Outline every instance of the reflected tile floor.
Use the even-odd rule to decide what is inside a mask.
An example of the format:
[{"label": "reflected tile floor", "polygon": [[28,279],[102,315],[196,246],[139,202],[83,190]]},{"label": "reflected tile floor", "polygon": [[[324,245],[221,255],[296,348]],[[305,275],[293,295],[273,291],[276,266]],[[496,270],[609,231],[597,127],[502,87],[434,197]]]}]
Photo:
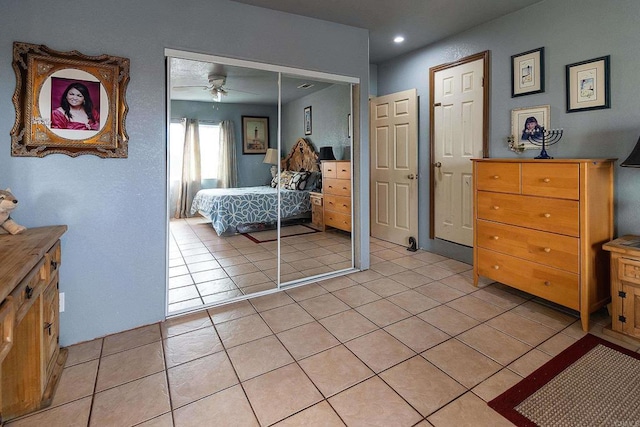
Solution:
[{"label": "reflected tile floor", "polygon": [[[257,243],[242,235],[219,237],[207,219],[197,216],[185,219],[174,219],[170,220],[168,310],[169,314],[194,309],[239,296],[276,288],[277,266],[277,242]],[[333,229],[327,231],[288,237],[281,239],[281,281],[285,282],[351,267],[351,248],[350,235]]]},{"label": "reflected tile floor", "polygon": [[[471,266],[426,251],[408,252],[402,247],[371,238],[371,269],[228,305],[216,307],[69,347],[69,356],[51,407],[5,424],[9,426],[365,426],[497,426],[512,425],[485,404],[583,336],[579,320],[569,312],[541,304],[530,296],[496,283],[472,287]],[[602,327],[610,322],[605,309],[594,314],[591,333],[601,336]]]}]

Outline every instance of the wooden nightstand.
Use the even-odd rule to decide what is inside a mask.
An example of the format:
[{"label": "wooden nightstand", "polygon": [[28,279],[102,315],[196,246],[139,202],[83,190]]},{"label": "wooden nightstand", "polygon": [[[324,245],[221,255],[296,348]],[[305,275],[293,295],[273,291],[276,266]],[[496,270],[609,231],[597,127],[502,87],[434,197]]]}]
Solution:
[{"label": "wooden nightstand", "polygon": [[614,240],[603,245],[603,249],[611,252],[611,264],[612,330],[640,340],[640,236],[627,235]]},{"label": "wooden nightstand", "polygon": [[320,231],[324,231],[325,230],[323,214],[323,193],[310,192],[310,198],[312,209],[312,221],[309,225],[313,228]]}]

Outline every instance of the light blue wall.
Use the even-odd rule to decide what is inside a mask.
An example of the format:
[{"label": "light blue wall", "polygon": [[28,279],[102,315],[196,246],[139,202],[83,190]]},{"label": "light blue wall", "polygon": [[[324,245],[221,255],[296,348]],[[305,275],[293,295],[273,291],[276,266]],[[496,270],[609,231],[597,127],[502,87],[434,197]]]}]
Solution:
[{"label": "light blue wall", "polygon": [[[165,314],[167,217],[166,182],[166,154],[165,47],[359,77],[364,87],[368,87],[368,35],[365,30],[266,10],[224,0],[194,0],[181,2],[173,0],[86,0],[80,3],[68,1],[23,0],[0,2],[0,133],[5,136],[0,150],[0,187],[11,186],[21,202],[14,219],[30,227],[67,223],[69,230],[62,240],[63,262],[60,274],[60,288],[66,295],[66,311],[61,314],[61,344],[66,345],[162,320]],[[126,95],[129,107],[126,126],[129,137],[129,157],[125,159],[103,159],[93,156],[70,157],[55,154],[42,158],[14,158],[10,156],[9,132],[13,125],[15,113],[11,100],[15,85],[11,63],[13,40],[45,45],[63,51],[77,50],[88,55],[109,54],[131,59],[131,79]],[[360,239],[364,249],[364,264],[368,264],[368,221],[364,221]],[[361,97],[363,131],[362,140],[367,141],[366,91]],[[368,195],[368,170],[365,164],[358,173]],[[361,195],[362,214],[368,218],[368,203]],[[363,144],[358,155],[368,160],[368,147]]]},{"label": "light blue wall", "polygon": [[[489,157],[519,157],[507,148],[506,139],[510,132],[510,111],[515,108],[549,104],[551,108],[551,126],[565,129],[562,141],[548,150],[550,155],[560,158],[619,158],[618,165],[632,150],[640,134],[640,88],[638,74],[640,67],[640,33],[637,29],[640,18],[640,3],[636,0],[547,0],[532,7],[503,17],[456,36],[378,66],[378,94],[383,95],[417,87],[419,98],[419,160],[420,186],[419,217],[424,220],[420,223],[419,240],[421,246],[470,262],[472,254],[470,249],[440,241],[428,240],[429,196],[429,68],[487,50],[491,50],[490,95],[490,130]],[[565,65],[611,54],[611,109],[566,113],[565,96]],[[640,234],[640,170],[616,167],[616,235]],[[511,55],[545,46],[546,92],[511,99]],[[539,152],[527,150],[521,157],[532,158]]]},{"label": "light blue wall", "polygon": [[[291,148],[299,138],[303,137],[312,142],[317,151],[322,146],[332,146],[334,154],[338,160],[345,159],[345,152],[351,144],[348,134],[348,116],[350,112],[351,102],[350,98],[351,94],[350,85],[336,84],[322,90],[283,105],[282,112],[282,139],[283,155],[288,154]],[[304,108],[312,106],[312,135],[304,135],[304,123],[303,116]]]},{"label": "light blue wall", "polygon": [[180,101],[171,101],[171,119],[191,118],[218,123],[224,120],[233,121],[234,125],[237,157],[238,161],[238,187],[244,187],[266,185],[271,181],[270,165],[262,163],[265,155],[243,154],[242,145],[242,116],[269,117],[269,142],[271,148],[275,148],[277,144],[277,126],[278,110],[276,106],[200,102]]}]

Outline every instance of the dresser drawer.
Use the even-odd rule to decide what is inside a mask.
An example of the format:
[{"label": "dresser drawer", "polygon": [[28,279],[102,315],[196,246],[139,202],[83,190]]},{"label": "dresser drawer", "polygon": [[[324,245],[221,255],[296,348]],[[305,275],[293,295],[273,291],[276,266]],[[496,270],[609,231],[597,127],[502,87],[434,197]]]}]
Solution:
[{"label": "dresser drawer", "polygon": [[351,230],[351,216],[347,214],[325,210],[324,213],[324,221],[326,226],[329,226],[350,232]]},{"label": "dresser drawer", "polygon": [[620,280],[631,283],[640,284],[640,261],[621,257],[619,258],[618,275]]},{"label": "dresser drawer", "polygon": [[43,328],[42,332],[43,344],[43,367],[45,370],[45,379],[48,379],[52,374],[59,350],[58,342],[59,332],[59,318],[58,313],[59,307],[58,278],[56,277],[44,291],[42,295],[42,304]]},{"label": "dresser drawer", "polygon": [[336,162],[328,161],[323,161],[322,164],[322,173],[323,179],[330,178],[337,178],[337,166]]},{"label": "dresser drawer", "polygon": [[317,196],[313,194],[311,194],[310,197],[310,201],[312,205],[321,206],[323,205],[323,197],[321,196]]},{"label": "dresser drawer", "polygon": [[54,245],[45,255],[46,264],[45,267],[45,280],[48,284],[55,273],[59,269],[61,261],[61,247],[59,239]]},{"label": "dresser drawer", "polygon": [[46,276],[46,266],[45,259],[41,259],[39,262],[11,293],[15,305],[16,313],[16,320],[18,323],[22,320],[33,304],[38,298],[46,284],[45,278]]},{"label": "dresser drawer", "polygon": [[477,218],[498,222],[572,236],[579,237],[579,201],[526,196],[479,191],[477,197]]},{"label": "dresser drawer", "polygon": [[351,213],[351,201],[350,197],[339,196],[329,195],[325,195],[325,209],[343,213],[350,215]]},{"label": "dresser drawer", "polygon": [[537,164],[525,163],[522,166],[522,194],[558,198],[577,200],[579,199],[579,164],[549,164],[541,163]]},{"label": "dresser drawer", "polygon": [[516,163],[504,163],[476,162],[476,181],[477,189],[490,191],[510,193],[520,193],[520,165]]},{"label": "dresser drawer", "polygon": [[478,248],[478,273],[493,280],[500,282],[545,299],[575,310],[579,310],[579,276],[575,274],[542,265],[485,249]]},{"label": "dresser drawer", "polygon": [[486,221],[477,220],[477,245],[481,247],[538,263],[568,271],[577,274],[579,273],[579,239],[577,238],[519,227]]},{"label": "dresser drawer", "polygon": [[351,181],[342,179],[334,179],[330,178],[323,180],[323,191],[326,197],[327,194],[347,197],[351,197]]},{"label": "dresser drawer", "polygon": [[12,347],[14,339],[14,331],[16,323],[16,311],[14,302],[12,297],[8,296],[0,305],[0,332],[2,335],[0,338],[0,365]]},{"label": "dresser drawer", "polygon": [[341,179],[345,179],[350,180],[351,178],[350,162],[336,162],[336,178]]}]

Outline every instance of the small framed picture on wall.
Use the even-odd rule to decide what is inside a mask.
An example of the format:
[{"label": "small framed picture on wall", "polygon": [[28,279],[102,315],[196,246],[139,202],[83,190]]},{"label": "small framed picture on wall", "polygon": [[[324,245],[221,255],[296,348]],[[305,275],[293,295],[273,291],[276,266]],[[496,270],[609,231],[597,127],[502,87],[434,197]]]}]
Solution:
[{"label": "small framed picture on wall", "polygon": [[309,106],[305,108],[304,109],[304,123],[303,121],[304,129],[304,134],[307,135],[311,135],[312,133],[312,108],[313,107]]},{"label": "small framed picture on wall", "polygon": [[267,150],[269,147],[269,117],[262,117],[242,116],[243,132],[243,154],[266,154]]},{"label": "small framed picture on wall", "polygon": [[566,109],[567,113],[610,108],[610,56],[602,57],[567,65],[566,68]]},{"label": "small framed picture on wall", "polygon": [[521,96],[544,92],[544,47],[532,50],[511,56],[512,93],[512,97],[516,97]]}]

